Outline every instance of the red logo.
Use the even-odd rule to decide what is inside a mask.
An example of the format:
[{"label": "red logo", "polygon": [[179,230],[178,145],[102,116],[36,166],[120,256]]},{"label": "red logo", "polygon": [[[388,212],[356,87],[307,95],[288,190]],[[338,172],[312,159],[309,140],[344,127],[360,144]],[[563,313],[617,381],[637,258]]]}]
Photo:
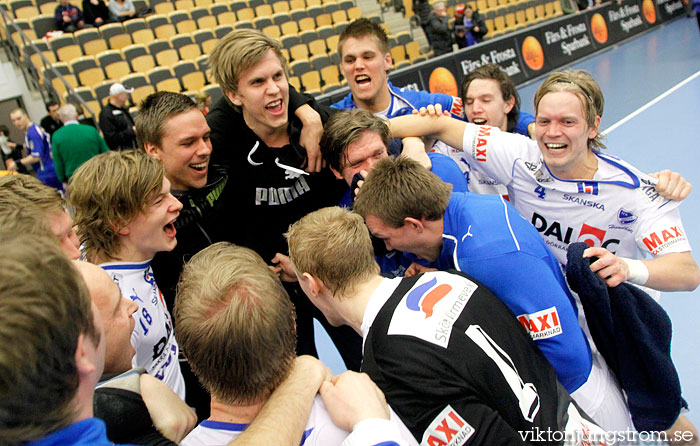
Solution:
[{"label": "red logo", "polygon": [[586,224],[583,224],[578,239],[579,242],[584,242],[591,247],[598,246],[602,245],[603,241],[606,231],[590,226]]},{"label": "red logo", "polygon": [[457,116],[463,116],[463,103],[461,98],[452,96],[452,107],[449,112]]},{"label": "red logo", "polygon": [[[477,161],[484,162],[487,160],[486,150],[485,146],[489,143],[487,137],[490,136],[490,127],[483,126],[479,128],[477,138],[476,153],[475,158]],[[483,149],[479,149],[480,147],[484,147]]]},{"label": "red logo", "polygon": [[532,314],[524,314],[517,317],[518,320],[528,333],[529,333],[533,340],[544,339],[558,335],[562,333],[562,330],[558,314],[556,307],[552,307]]},{"label": "red logo", "polygon": [[670,228],[662,231],[660,235],[656,232],[651,233],[648,237],[643,238],[643,242],[652,254],[656,254],[662,250],[662,249],[678,240],[685,239],[684,235],[676,225]]},{"label": "red logo", "polygon": [[472,436],[475,431],[473,427],[466,422],[452,407],[448,405],[441,412],[431,423],[424,433],[421,444],[432,446],[450,446],[463,445]]}]

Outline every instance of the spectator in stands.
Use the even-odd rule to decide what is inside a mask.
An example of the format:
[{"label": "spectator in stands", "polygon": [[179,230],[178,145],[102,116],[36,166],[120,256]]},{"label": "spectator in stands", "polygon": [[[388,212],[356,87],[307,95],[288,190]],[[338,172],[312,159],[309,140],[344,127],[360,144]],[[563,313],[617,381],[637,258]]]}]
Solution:
[{"label": "spectator in stands", "polygon": [[64,183],[68,183],[75,170],[92,157],[109,150],[107,144],[97,130],[93,127],[77,123],[78,115],[74,105],[69,103],[62,106],[59,110],[59,115],[64,125],[52,136],[52,152],[56,174],[59,180]]},{"label": "spectator in stands", "polygon": [[46,109],[48,113],[40,122],[41,127],[51,136],[57,130],[63,125],[58,113],[59,107],[59,103],[52,100],[46,104]]},{"label": "spectator in stands", "polygon": [[99,124],[107,144],[111,150],[118,150],[136,148],[136,139],[134,121],[130,114],[126,105],[129,97],[129,94],[133,92],[133,88],[126,89],[121,83],[116,83],[111,85],[109,103],[100,111]]},{"label": "spectator in stands", "polygon": [[459,48],[468,47],[480,42],[488,31],[487,27],[484,20],[478,11],[473,10],[471,3],[466,5],[461,4],[456,6],[455,23],[455,40]]},{"label": "spectator in stands", "polygon": [[[272,391],[278,386],[291,370],[295,354],[295,323],[294,308],[282,284],[259,255],[247,248],[220,241],[195,255],[186,265],[179,284],[175,307],[176,333],[198,378],[212,395],[211,402],[211,416],[182,441],[184,446],[223,444],[237,437],[256,416]],[[389,412],[381,399],[371,398],[364,402],[369,412],[378,408],[371,416],[375,418],[366,430],[358,429],[353,433],[354,440],[345,440],[354,425],[338,426],[332,421],[329,412],[321,402],[321,395],[332,386],[325,384],[315,400],[302,444],[306,445],[331,446],[362,441],[366,444],[378,444],[383,441],[400,441],[399,424],[395,417],[389,422]]]},{"label": "spectator in stands", "polygon": [[10,117],[14,125],[19,129],[25,132],[25,147],[28,154],[18,161],[26,167],[32,167],[35,171],[39,179],[47,185],[62,191],[62,183],[57,179],[51,154],[50,137],[41,127],[31,122],[25,110],[21,108],[17,108],[11,112]]},{"label": "spectator in stands", "polygon": [[429,31],[431,35],[430,42],[434,52],[434,56],[438,56],[452,52],[453,38],[450,28],[449,19],[447,12],[445,3],[441,1],[433,3],[433,11],[431,14],[429,22]]},{"label": "spectator in stands", "polygon": [[107,6],[104,2],[104,0],[83,0],[82,4],[85,21],[84,23],[98,27],[106,23],[109,23],[113,21],[110,16],[110,12]]},{"label": "spectator in stands", "polygon": [[162,165],[141,151],[130,150],[105,152],[88,160],[74,173],[69,188],[70,204],[75,213],[75,221],[87,260],[100,266],[108,272],[119,286],[123,294],[139,304],[137,327],[131,340],[137,351],[132,365],[145,368],[148,373],[162,380],[184,400],[185,386],[178,359],[179,349],[173,333],[171,318],[153,275],[150,263],[156,252],[172,250],[176,244],[174,223],[183,205],[170,194],[170,182],[164,177]]},{"label": "spectator in stands", "polygon": [[122,22],[130,19],[135,17],[136,13],[135,8],[131,0],[109,0],[109,8],[111,16],[114,21],[118,21]]},{"label": "spectator in stands", "polygon": [[387,35],[380,25],[366,18],[361,18],[352,22],[339,36],[338,51],[341,58],[341,69],[351,91],[344,99],[331,106],[343,110],[361,109],[390,118],[411,113],[415,110],[430,104],[440,104],[443,110],[449,110],[454,117],[462,118],[462,102],[460,98],[438,93],[416,92],[394,87],[388,80],[387,72],[393,65]]},{"label": "spectator in stands", "polygon": [[66,32],[73,32],[83,28],[84,24],[83,15],[79,8],[69,3],[69,0],[59,0],[59,3],[55,10],[55,17],[56,29]]},{"label": "spectator in stands", "polygon": [[[300,130],[307,125],[288,112],[293,99],[290,93],[287,75],[287,64],[281,52],[281,44],[259,31],[238,29],[222,38],[209,55],[211,72],[225,95],[210,111],[206,118],[211,130],[212,158],[229,169],[228,181],[234,188],[224,201],[224,208],[231,212],[221,219],[226,240],[251,248],[267,261],[277,263],[277,255],[286,253],[286,245],[283,234],[291,223],[309,212],[324,206],[337,204],[348,186],[336,179],[327,167],[313,174],[303,170],[307,165],[307,150],[302,146]],[[308,303],[296,284],[291,284],[288,291],[297,308],[299,335],[298,352],[316,353],[313,341],[312,318],[315,311]],[[347,329],[331,330],[331,336],[350,370],[359,370],[361,342],[358,335]],[[315,106],[322,119],[326,119],[335,110]],[[194,166],[204,173],[206,167]]]},{"label": "spectator in stands", "polygon": [[27,173],[27,170],[25,166],[17,161],[22,158],[22,151],[23,147],[21,144],[17,144],[9,140],[10,131],[8,127],[4,125],[0,125],[0,156],[1,156],[6,169],[16,171],[20,173]]},{"label": "spectator in stands", "polygon": [[421,26],[424,32],[429,44],[431,44],[431,38],[429,28],[430,19],[432,8],[429,0],[413,0],[413,9],[415,13],[419,20]]},{"label": "spectator in stands", "polygon": [[0,178],[0,227],[13,233],[28,233],[38,236],[46,236],[55,238],[64,254],[72,259],[77,259],[80,255],[78,238],[73,229],[73,220],[64,208],[65,203],[60,193],[54,188],[45,185],[35,178],[29,175],[20,174],[18,175],[10,175]]},{"label": "spectator in stands", "polygon": [[206,92],[200,91],[195,94],[195,99],[197,104],[197,108],[199,108],[206,117],[210,109],[212,102],[211,95]]}]

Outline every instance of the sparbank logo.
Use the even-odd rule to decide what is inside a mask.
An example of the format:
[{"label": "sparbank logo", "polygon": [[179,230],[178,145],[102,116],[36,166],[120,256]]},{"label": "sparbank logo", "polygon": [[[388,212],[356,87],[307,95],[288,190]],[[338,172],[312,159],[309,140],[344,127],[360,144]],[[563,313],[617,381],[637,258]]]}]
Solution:
[{"label": "sparbank logo", "polygon": [[446,284],[436,285],[438,279],[434,278],[429,281],[420,285],[414,289],[407,295],[406,306],[413,311],[420,311],[425,314],[425,318],[430,318],[433,314],[433,310],[435,305],[452,290],[451,286]]}]

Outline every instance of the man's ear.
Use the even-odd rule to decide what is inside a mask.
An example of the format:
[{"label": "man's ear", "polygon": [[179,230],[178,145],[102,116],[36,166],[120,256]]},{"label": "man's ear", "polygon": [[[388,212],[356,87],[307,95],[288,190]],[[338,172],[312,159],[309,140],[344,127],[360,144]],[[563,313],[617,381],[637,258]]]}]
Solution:
[{"label": "man's ear", "polygon": [[344,179],[340,172],[338,171],[334,168],[330,166],[329,167],[331,171],[332,171],[336,178],[340,180],[344,180]]},{"label": "man's ear", "polygon": [[92,345],[93,341],[90,339],[84,333],[79,335],[74,358],[76,366],[79,376],[87,376],[95,372],[97,368],[97,366],[91,358],[91,355],[88,353],[88,349],[97,349],[97,345]]},{"label": "man's ear", "polygon": [[507,114],[511,111],[515,104],[515,98],[516,97],[512,96],[507,100],[505,101],[505,105],[504,110],[505,114]]},{"label": "man's ear", "polygon": [[147,154],[151,157],[159,161],[161,161],[160,155],[160,151],[158,147],[152,143],[148,142],[144,142],[144,149]]},{"label": "man's ear", "polygon": [[390,52],[387,52],[385,55],[385,61],[384,59],[385,65],[385,71],[387,71],[387,72],[392,68],[393,64],[393,59]]},{"label": "man's ear", "polygon": [[406,217],[404,220],[404,226],[408,225],[408,227],[413,229],[419,232],[421,232],[424,230],[424,226],[422,220],[413,218],[411,217]]},{"label": "man's ear", "polygon": [[594,124],[594,127],[590,127],[589,130],[588,139],[592,139],[596,137],[598,135],[598,131],[600,124],[601,120],[600,116],[596,116]]},{"label": "man's ear", "polygon": [[242,103],[239,97],[236,93],[229,91],[225,91],[224,93],[229,100],[235,105],[237,106],[241,106],[243,104]]}]

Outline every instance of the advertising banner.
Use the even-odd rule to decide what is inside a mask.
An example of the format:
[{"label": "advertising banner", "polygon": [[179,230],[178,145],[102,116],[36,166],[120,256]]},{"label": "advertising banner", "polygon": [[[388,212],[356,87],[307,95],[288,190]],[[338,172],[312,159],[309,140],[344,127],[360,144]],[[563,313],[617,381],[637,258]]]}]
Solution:
[{"label": "advertising banner", "polygon": [[647,23],[643,18],[641,3],[637,2],[627,2],[620,5],[614,3],[606,7],[598,9],[589,13],[589,25],[596,49],[611,45],[627,38],[635,34],[647,29]]},{"label": "advertising banner", "polygon": [[[591,53],[596,49],[593,43],[593,39],[590,32],[586,14],[572,14],[564,20],[550,24],[542,26],[540,30],[542,37],[541,44],[544,51],[546,61],[554,68],[559,67]],[[523,57],[525,57],[525,48],[523,48]]]},{"label": "advertising banner", "polygon": [[505,39],[490,40],[485,43],[458,51],[454,56],[455,62],[460,70],[460,77],[457,78],[458,83],[461,84],[461,79],[469,73],[477,68],[490,63],[495,63],[500,65],[516,84],[524,82],[527,78],[516,40],[514,37],[504,38]]}]

